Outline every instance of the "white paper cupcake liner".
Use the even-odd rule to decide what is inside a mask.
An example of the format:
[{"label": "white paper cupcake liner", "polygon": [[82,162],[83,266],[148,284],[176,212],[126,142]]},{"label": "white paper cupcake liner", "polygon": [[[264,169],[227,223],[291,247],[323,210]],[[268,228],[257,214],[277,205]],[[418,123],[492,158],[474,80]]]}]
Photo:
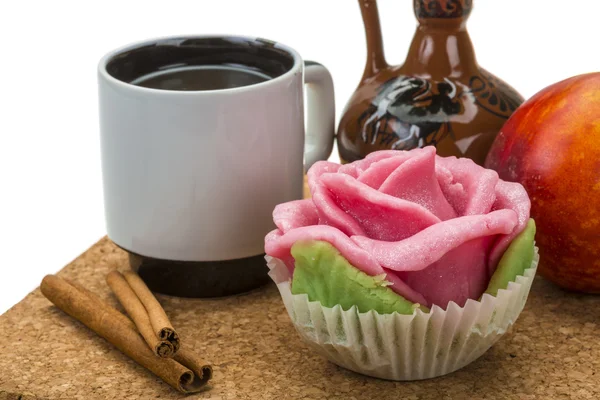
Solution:
[{"label": "white paper cupcake liner", "polygon": [[431,378],[447,374],[462,368],[482,355],[515,323],[525,304],[535,275],[539,259],[538,250],[536,246],[533,264],[504,289],[499,290],[496,297],[484,293],[480,301],[469,299],[463,308],[451,301],[446,310],[434,305],[428,313],[417,310],[411,315],[383,314],[372,311],[361,313],[354,306],[345,312],[339,305],[332,307],[323,307],[319,301],[309,301],[306,294],[295,295],[291,293],[290,274],[284,263],[276,258],[266,257],[270,271],[269,275],[276,283],[290,317],[300,335],[309,346],[335,364],[362,374],[390,380],[415,380]]}]

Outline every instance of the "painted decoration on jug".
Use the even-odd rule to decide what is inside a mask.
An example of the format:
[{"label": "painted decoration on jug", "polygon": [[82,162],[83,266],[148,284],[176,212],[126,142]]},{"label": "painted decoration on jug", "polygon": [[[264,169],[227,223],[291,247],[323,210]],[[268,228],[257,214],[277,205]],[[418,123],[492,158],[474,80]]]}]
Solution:
[{"label": "painted decoration on jug", "polygon": [[467,16],[471,12],[472,6],[472,0],[414,0],[414,8],[417,18],[459,18]]},{"label": "painted decoration on jug", "polygon": [[380,87],[378,93],[372,100],[370,105],[360,116],[357,121],[362,139],[366,143],[384,148],[404,150],[431,145],[435,145],[453,132],[451,122],[469,122],[474,116],[477,111],[474,105],[476,100],[468,87],[461,83],[446,78],[442,81],[434,81],[412,76],[399,76],[384,82]]},{"label": "painted decoration on jug", "polygon": [[480,74],[470,78],[469,85],[473,93],[476,97],[476,101],[477,105],[489,112],[501,118],[508,119],[523,101],[523,98],[511,87],[484,69],[480,67]]}]

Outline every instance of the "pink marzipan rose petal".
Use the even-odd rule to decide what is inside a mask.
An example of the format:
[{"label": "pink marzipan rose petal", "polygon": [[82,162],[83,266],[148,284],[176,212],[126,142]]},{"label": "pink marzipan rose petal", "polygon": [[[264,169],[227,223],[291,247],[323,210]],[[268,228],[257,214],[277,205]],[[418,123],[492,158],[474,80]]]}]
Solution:
[{"label": "pink marzipan rose petal", "polygon": [[498,175],[495,171],[483,168],[467,158],[445,157],[436,156],[436,169],[437,179],[443,194],[459,216],[482,214],[488,213],[491,209],[496,197],[494,189],[499,179]]},{"label": "pink marzipan rose petal", "polygon": [[356,163],[349,163],[351,164],[346,164],[341,166],[338,172],[341,173],[348,175],[354,178],[358,178],[359,174],[359,172],[357,169],[357,165],[354,164]]},{"label": "pink marzipan rose petal", "polygon": [[379,189],[380,192],[421,205],[427,209],[443,221],[457,217],[456,213],[444,196],[441,190],[435,174],[435,165],[436,157],[435,148],[430,146],[413,153],[415,155],[404,162],[394,171],[388,176]]},{"label": "pink marzipan rose petal", "polygon": [[289,250],[282,246],[280,242],[283,235],[284,235],[282,231],[278,229],[275,229],[267,234],[265,238],[265,253],[270,256],[281,259],[285,263],[291,275],[293,274],[295,263],[295,261],[291,254]]},{"label": "pink marzipan rose petal", "polygon": [[410,152],[399,152],[399,155],[392,157],[387,157],[373,163],[358,177],[358,181],[363,183],[375,189],[379,189],[391,173],[397,169],[402,163],[411,158]]},{"label": "pink marzipan rose petal", "polygon": [[315,194],[316,188],[319,184],[319,180],[320,176],[324,173],[332,173],[337,172],[342,166],[339,164],[326,161],[318,161],[314,163],[307,173],[307,181],[309,189],[312,195],[314,192]]},{"label": "pink marzipan rose petal", "polygon": [[309,170],[307,174],[308,185],[312,196],[312,201],[316,208],[319,219],[318,225],[328,225],[336,227],[349,236],[356,234],[365,234],[359,224],[350,217],[344,214],[333,201],[321,182],[321,175],[328,173],[336,173],[342,167],[338,164],[325,161],[318,161]]},{"label": "pink marzipan rose petal", "polygon": [[319,219],[316,207],[311,199],[304,199],[283,203],[276,206],[273,212],[273,219],[277,227],[284,233],[285,233],[294,228],[305,226],[316,225],[319,223]]},{"label": "pink marzipan rose petal", "polygon": [[493,210],[510,209],[517,213],[518,223],[514,230],[505,236],[500,238],[492,249],[489,258],[489,265],[491,272],[493,272],[503,254],[515,237],[524,230],[530,217],[531,202],[527,193],[523,186],[518,183],[508,182],[500,180],[496,185],[495,189],[496,195],[496,200],[492,208]]},{"label": "pink marzipan rose petal", "polygon": [[320,240],[328,242],[338,249],[338,250],[353,266],[360,265],[362,271],[370,275],[376,275],[385,273],[378,262],[370,254],[354,244],[349,237],[339,230],[333,227],[325,225],[316,225],[314,226],[302,227],[294,229],[284,234],[269,234],[265,242],[265,250],[268,255],[282,259],[289,256],[291,248],[295,242],[300,241]]},{"label": "pink marzipan rose petal", "polygon": [[441,221],[437,217],[420,205],[384,194],[344,174],[322,174],[321,183],[326,190],[325,196],[329,196],[329,201],[334,204],[343,220],[331,218],[329,224],[338,227],[342,226],[341,230],[345,232],[347,220],[358,223],[364,234],[356,234],[380,240],[391,241],[401,240]]},{"label": "pink marzipan rose petal", "polygon": [[368,154],[364,159],[360,160],[347,164],[341,166],[338,172],[346,174],[351,176],[357,178],[367,170],[371,167],[371,165],[385,159],[392,157],[396,157],[401,152],[393,151],[380,151]]},{"label": "pink marzipan rose petal", "polygon": [[[315,186],[315,190],[312,195],[312,201],[314,202],[319,218],[319,225],[327,225],[332,226],[340,230],[348,236],[357,235],[363,235],[367,234],[363,229],[361,224],[341,209],[328,189],[323,183],[323,178],[321,177],[320,183]],[[342,174],[331,174],[335,176],[346,177],[354,181],[350,176]]]},{"label": "pink marzipan rose petal", "polygon": [[359,247],[346,235],[334,227],[322,225],[295,228],[284,235],[278,230],[270,232],[265,239],[265,252],[269,255],[280,259],[284,261],[292,274],[294,267],[294,260],[290,253],[292,247],[296,242],[317,240],[321,241],[325,241],[333,245],[348,262],[355,266],[360,266],[360,270],[371,276],[386,274],[386,279],[393,284],[389,287],[408,300],[420,304],[426,304],[425,298],[413,290],[398,278],[395,272],[383,269],[371,255]]},{"label": "pink marzipan rose petal", "polygon": [[453,301],[462,308],[469,298],[476,299],[480,297],[486,289],[490,278],[486,266],[488,249],[492,240],[496,236],[488,236],[466,242],[444,254],[442,258],[420,271],[398,272],[398,276],[410,287],[425,297],[428,306],[435,304],[446,310],[449,301]]},{"label": "pink marzipan rose petal", "polygon": [[511,210],[498,210],[486,215],[465,216],[441,222],[431,226],[403,240],[394,242],[376,240],[362,236],[353,236],[351,239],[375,258],[383,267],[398,271],[418,271],[426,268],[443,257],[446,253],[471,240],[487,236],[511,233],[517,224],[517,214]]},{"label": "pink marzipan rose petal", "polygon": [[416,303],[423,305],[428,305],[427,301],[424,296],[412,288],[408,285],[399,277],[397,272],[387,269],[383,268],[384,272],[386,275],[385,280],[392,284],[388,287],[407,300]]}]

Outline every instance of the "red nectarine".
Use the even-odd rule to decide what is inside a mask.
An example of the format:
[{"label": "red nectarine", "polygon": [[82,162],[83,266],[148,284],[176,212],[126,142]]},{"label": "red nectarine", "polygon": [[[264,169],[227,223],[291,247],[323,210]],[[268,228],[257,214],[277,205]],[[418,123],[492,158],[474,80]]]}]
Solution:
[{"label": "red nectarine", "polygon": [[486,167],[497,170],[502,179],[519,182],[524,185],[532,201],[531,214],[537,225],[536,241],[540,249],[540,274],[564,288],[587,292],[600,292],[600,73],[591,73],[570,78],[547,87],[522,104],[507,121],[494,142],[486,160]]}]

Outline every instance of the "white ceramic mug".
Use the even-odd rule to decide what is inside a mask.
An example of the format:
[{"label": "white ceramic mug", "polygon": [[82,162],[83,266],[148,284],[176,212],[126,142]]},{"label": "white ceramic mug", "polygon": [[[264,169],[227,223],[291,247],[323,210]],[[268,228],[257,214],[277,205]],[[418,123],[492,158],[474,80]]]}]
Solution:
[{"label": "white ceramic mug", "polygon": [[[158,287],[165,277],[147,278],[157,291],[190,296],[202,296],[208,285],[213,285],[244,267],[246,259],[260,260],[264,252],[264,235],[273,228],[272,213],[274,205],[303,197],[303,169],[331,154],[334,135],[334,96],[332,79],[326,68],[316,63],[304,62],[296,51],[279,43],[252,37],[200,37],[159,38],[131,45],[109,53],[99,63],[99,98],[103,181],[106,223],[109,238],[130,253],[150,259],[176,261],[169,264],[170,290]],[[185,91],[148,88],[131,84],[147,74],[178,67],[215,65],[259,71],[268,75],[268,80],[253,85],[214,90]],[[211,295],[235,293],[257,285],[250,282],[228,282],[229,289]],[[197,287],[179,290],[177,280],[203,279],[210,281]],[[237,267],[220,274],[219,261],[239,260]],[[305,135],[303,102],[305,83],[307,87],[308,121]],[[201,269],[203,263],[210,263],[212,269],[194,275],[194,268]],[[179,267],[189,262],[185,274],[178,277]],[[263,266],[247,266],[263,273],[267,269]],[[239,279],[251,280],[252,274]]]}]

